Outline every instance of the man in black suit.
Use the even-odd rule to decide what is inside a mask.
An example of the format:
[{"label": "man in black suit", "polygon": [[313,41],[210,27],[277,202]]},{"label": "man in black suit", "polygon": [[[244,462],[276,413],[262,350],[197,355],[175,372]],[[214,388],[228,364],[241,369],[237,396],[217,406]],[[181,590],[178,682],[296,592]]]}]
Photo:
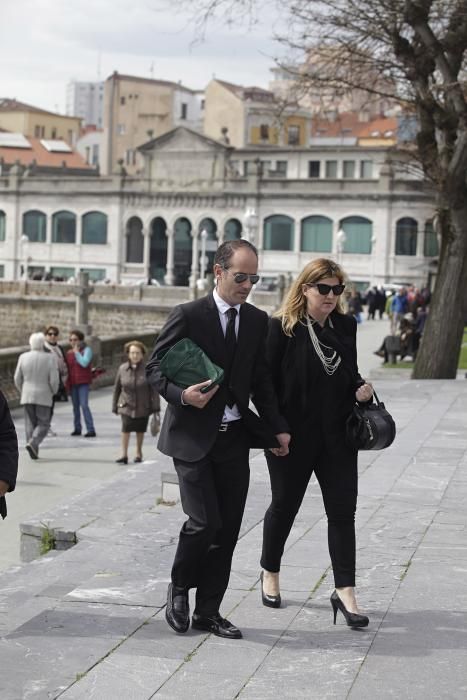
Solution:
[{"label": "man in black suit", "polygon": [[0,514],[3,519],[6,517],[7,513],[5,494],[14,490],[15,488],[18,469],[18,445],[16,431],[12,420],[7,402],[2,392],[0,392]]},{"label": "man in black suit", "polygon": [[[275,454],[286,455],[290,438],[286,421],[279,414],[277,401],[265,359],[265,343],[268,321],[267,314],[245,302],[257,277],[258,258],[256,248],[244,239],[224,242],[216,252],[213,268],[217,287],[212,294],[174,308],[159,336],[147,369],[147,378],[168,403],[158,443],[159,450],[172,457],[179,479],[182,506],[188,518],[181,530],[168,590],[166,617],[168,623],[177,633],[187,632],[189,625],[188,591],[196,587],[196,605],[192,620],[193,629],[206,630],[225,638],[242,638],[241,631],[218,613],[229,580],[232,556],[238,537],[249,485],[249,447],[254,446],[274,449]],[[224,369],[225,377],[222,384],[205,393],[200,391],[211,383],[206,380],[183,390],[161,375],[159,356],[179,340],[187,336],[202,348],[212,361]],[[250,397],[255,404],[259,417],[248,408]]]}]

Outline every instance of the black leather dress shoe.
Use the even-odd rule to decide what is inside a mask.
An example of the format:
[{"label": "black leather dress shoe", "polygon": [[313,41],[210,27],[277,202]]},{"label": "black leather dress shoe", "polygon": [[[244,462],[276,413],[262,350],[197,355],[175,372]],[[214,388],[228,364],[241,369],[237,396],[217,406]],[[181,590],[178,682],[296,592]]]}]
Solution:
[{"label": "black leather dress shoe", "polygon": [[167,603],[165,615],[167,622],[172,629],[178,633],[183,633],[187,632],[190,623],[189,616],[189,604],[188,591],[183,591],[174,587],[172,583],[170,583],[168,588],[167,599]]},{"label": "black leather dress shoe", "polygon": [[243,636],[240,630],[227,620],[221,617],[219,613],[213,615],[208,617],[194,613],[192,619],[192,628],[195,629],[209,632],[217,636],[232,639],[241,639]]}]

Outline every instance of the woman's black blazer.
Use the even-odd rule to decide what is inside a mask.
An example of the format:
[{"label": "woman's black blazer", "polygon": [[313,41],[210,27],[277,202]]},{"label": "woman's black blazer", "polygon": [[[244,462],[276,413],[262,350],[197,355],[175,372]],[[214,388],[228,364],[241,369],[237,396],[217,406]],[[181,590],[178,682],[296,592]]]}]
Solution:
[{"label": "woman's black blazer", "polygon": [[295,326],[291,337],[286,336],[282,330],[281,319],[273,318],[270,322],[267,343],[267,357],[279,402],[279,408],[291,427],[293,437],[294,431],[302,431],[305,436],[324,431],[330,437],[343,438],[346,420],[355,402],[355,391],[363,381],[358,372],[356,346],[356,322],[354,318],[334,311],[330,316],[334,328],[325,325],[319,337],[324,343],[335,348],[341,357],[341,365],[333,376],[327,376],[312,345],[306,325],[299,323]]}]

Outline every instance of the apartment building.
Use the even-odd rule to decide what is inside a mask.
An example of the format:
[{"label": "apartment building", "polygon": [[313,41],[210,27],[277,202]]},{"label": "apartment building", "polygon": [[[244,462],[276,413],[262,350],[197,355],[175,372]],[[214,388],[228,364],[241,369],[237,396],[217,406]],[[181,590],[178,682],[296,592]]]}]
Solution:
[{"label": "apartment building", "polygon": [[80,133],[81,121],[80,117],[61,115],[9,98],[0,98],[0,128],[8,131],[22,134],[28,137],[52,140],[62,140],[71,146],[75,145]]},{"label": "apartment building", "polygon": [[93,126],[97,129],[103,129],[103,112],[104,90],[104,82],[89,82],[72,80],[67,86],[66,95],[66,114],[81,118],[84,127]]},{"label": "apartment building", "polygon": [[224,141],[237,148],[253,145],[302,147],[308,144],[311,126],[311,117],[310,112],[299,107],[286,104],[278,99],[271,91],[258,87],[244,87],[213,78],[208,85],[205,92],[204,133],[211,138]]},{"label": "apartment building", "polygon": [[204,105],[204,95],[202,91],[193,90],[178,83],[120,74],[115,71],[104,83],[103,150],[101,161],[101,166],[103,174],[110,174],[122,168],[130,175],[136,175],[142,168],[142,161],[136,148],[150,139],[162,135],[180,124],[195,129],[201,130]]}]

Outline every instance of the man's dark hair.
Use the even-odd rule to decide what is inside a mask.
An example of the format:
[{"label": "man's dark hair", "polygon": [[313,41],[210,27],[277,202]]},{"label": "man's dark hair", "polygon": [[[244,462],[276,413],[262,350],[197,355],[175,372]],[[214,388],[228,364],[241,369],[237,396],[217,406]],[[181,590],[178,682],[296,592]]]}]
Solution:
[{"label": "man's dark hair", "polygon": [[214,264],[217,264],[224,269],[229,269],[229,262],[236,250],[244,247],[250,249],[256,256],[258,259],[258,252],[255,246],[245,239],[236,239],[232,240],[226,241],[220,245],[215,254],[214,260]]}]

